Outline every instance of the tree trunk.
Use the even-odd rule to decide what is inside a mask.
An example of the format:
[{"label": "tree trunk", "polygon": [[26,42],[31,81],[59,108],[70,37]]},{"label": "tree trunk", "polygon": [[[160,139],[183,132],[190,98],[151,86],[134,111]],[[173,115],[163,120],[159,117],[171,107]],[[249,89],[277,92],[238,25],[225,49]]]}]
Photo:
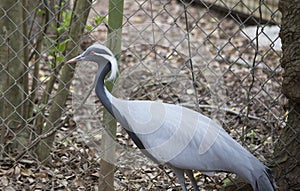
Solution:
[{"label": "tree trunk", "polygon": [[[43,128],[42,133],[45,134],[51,132],[45,139],[41,141],[38,147],[37,151],[38,157],[40,161],[45,163],[45,164],[49,163],[48,157],[50,154],[52,148],[56,130],[58,128],[61,126],[60,121],[61,116],[64,110],[67,97],[69,93],[69,89],[74,73],[74,69],[75,65],[69,66],[71,65],[64,65],[61,75],[59,86],[57,92],[57,94],[54,99],[52,105],[50,109],[49,116],[45,127]],[[73,57],[78,54],[80,46],[74,43],[79,43],[80,39],[83,34],[85,26],[88,16],[92,1],[93,0],[85,1],[80,1],[78,0],[74,2],[74,8],[71,21],[70,27],[70,31],[69,35],[72,40],[67,44],[66,51],[69,52],[74,51],[65,58],[67,59]],[[75,50],[74,47],[78,47]]]},{"label": "tree trunk", "polygon": [[278,185],[280,190],[300,190],[300,151],[300,146],[299,136],[300,128],[300,57],[300,0],[281,0],[279,4],[279,9],[282,14],[282,23],[280,35],[282,43],[283,56],[281,60],[282,67],[284,68],[282,87],[282,91],[289,100],[289,104],[288,121],[278,141],[275,146],[274,159],[274,170]]},{"label": "tree trunk", "polygon": [[26,97],[24,89],[24,75],[26,70],[24,60],[24,54],[23,47],[24,49],[23,28],[23,14],[22,1],[12,0],[10,1],[0,1],[0,31],[1,35],[0,42],[0,106],[0,114],[1,136],[0,143],[4,146],[6,151],[12,149],[17,150],[24,149],[28,143],[29,139],[29,129],[25,126],[26,122],[26,116],[24,108],[24,101]]},{"label": "tree trunk", "polygon": [[[100,163],[101,168],[99,172],[99,191],[114,191],[114,183],[115,161],[115,141],[117,125],[116,121],[110,114],[107,110],[103,110],[103,124],[105,131],[102,135],[102,140],[101,149],[103,153]],[[109,3],[108,28],[109,27],[108,31],[107,40],[107,47],[110,48],[117,59],[119,61],[120,54],[121,50],[122,34],[123,14],[124,0],[110,0]],[[113,83],[109,82],[106,82],[106,86],[109,91],[113,91]]]}]

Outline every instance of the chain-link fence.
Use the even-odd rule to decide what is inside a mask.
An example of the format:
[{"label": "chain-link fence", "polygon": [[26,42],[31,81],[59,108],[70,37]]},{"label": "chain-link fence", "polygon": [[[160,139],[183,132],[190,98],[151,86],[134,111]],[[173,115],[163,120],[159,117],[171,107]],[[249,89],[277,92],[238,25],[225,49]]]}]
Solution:
[{"label": "chain-link fence", "polygon": [[[173,173],[166,167],[158,166],[145,157],[136,147],[122,128],[118,126],[115,141],[106,146],[102,139],[105,132],[102,126],[102,107],[95,95],[91,90],[97,68],[93,63],[78,63],[74,73],[73,66],[62,65],[65,61],[95,43],[107,44],[109,28],[107,21],[109,13],[109,1],[42,1],[30,2],[20,1],[1,2],[1,66],[0,71],[1,87],[1,144],[0,187],[5,190],[98,190],[102,186],[99,181],[100,161],[105,152],[112,152],[113,162],[114,190],[166,190],[181,189]],[[281,47],[279,36],[280,13],[277,9],[277,1],[247,1],[231,0],[183,2],[172,0],[137,0],[124,2],[122,33],[122,48],[120,54],[120,73],[113,90],[116,97],[135,100],[155,100],[184,106],[200,112],[218,121],[230,135],[249,150],[266,165],[272,162],[274,145],[286,123],[285,98],[281,92],[282,75],[283,71],[280,65]],[[238,184],[234,174],[218,173],[213,177],[208,177],[197,171],[195,175],[201,190],[220,189],[231,182]],[[47,149],[52,151],[45,156]]]}]

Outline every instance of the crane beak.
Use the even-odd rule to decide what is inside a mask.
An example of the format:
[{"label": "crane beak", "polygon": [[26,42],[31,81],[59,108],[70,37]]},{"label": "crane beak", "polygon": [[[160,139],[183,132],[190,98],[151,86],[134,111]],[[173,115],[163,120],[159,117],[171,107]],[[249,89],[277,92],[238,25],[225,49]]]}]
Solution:
[{"label": "crane beak", "polygon": [[71,59],[66,62],[66,64],[72,64],[77,62],[83,60],[84,57],[82,55],[78,55],[78,56]]}]

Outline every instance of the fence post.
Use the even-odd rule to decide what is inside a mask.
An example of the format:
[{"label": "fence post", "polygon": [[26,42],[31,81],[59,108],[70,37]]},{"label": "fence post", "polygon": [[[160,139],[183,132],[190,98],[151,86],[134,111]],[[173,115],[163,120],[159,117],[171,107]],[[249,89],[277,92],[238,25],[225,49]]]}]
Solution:
[{"label": "fence post", "polygon": [[[100,163],[101,169],[99,173],[99,190],[107,191],[114,190],[114,173],[115,167],[114,163],[115,159],[115,142],[117,123],[115,119],[111,116],[107,110],[104,110],[103,118],[103,122],[105,130],[102,136],[102,146],[101,151],[103,152],[103,156]],[[107,43],[107,47],[110,48],[115,55],[118,61],[119,61],[121,49],[122,35],[123,11],[124,4],[124,0],[110,0],[109,3],[108,26]],[[106,86],[109,91],[112,91],[113,87],[113,82],[106,82]]]}]

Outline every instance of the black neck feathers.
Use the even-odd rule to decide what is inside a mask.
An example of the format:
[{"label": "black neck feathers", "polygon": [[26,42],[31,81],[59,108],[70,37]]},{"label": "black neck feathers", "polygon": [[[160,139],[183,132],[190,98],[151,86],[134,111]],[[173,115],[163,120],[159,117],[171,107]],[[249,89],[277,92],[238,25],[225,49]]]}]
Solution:
[{"label": "black neck feathers", "polygon": [[112,106],[112,104],[107,95],[105,86],[104,81],[106,76],[111,70],[111,64],[108,62],[103,68],[98,78],[95,82],[96,83],[95,90],[96,94],[102,103],[104,107],[108,110],[111,115],[114,116]]}]

